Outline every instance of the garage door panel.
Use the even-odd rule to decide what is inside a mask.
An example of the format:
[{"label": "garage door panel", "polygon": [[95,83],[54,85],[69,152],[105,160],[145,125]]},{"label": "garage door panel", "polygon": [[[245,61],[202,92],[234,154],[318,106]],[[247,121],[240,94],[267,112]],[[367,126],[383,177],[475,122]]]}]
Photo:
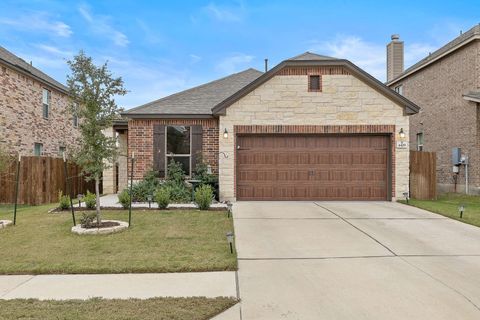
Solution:
[{"label": "garage door panel", "polygon": [[237,141],[240,148],[237,152],[237,199],[242,200],[387,200],[388,160],[388,152],[389,138],[385,136],[373,136],[359,135],[355,136],[297,135],[253,135],[251,136],[240,136]]}]

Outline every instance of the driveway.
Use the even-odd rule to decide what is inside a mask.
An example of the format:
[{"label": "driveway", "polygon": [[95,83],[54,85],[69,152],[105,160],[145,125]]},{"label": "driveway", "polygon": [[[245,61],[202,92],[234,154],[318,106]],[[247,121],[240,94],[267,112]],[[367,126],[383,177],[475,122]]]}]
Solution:
[{"label": "driveway", "polygon": [[415,208],[396,203],[384,202],[237,202],[234,207],[234,218],[239,265],[239,292],[242,300],[240,308],[241,319],[411,319],[480,319],[480,229]]}]

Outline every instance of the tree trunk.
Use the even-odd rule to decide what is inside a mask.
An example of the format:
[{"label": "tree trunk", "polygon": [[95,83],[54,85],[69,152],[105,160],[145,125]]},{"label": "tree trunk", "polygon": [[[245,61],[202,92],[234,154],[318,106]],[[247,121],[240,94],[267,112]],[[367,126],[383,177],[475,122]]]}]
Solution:
[{"label": "tree trunk", "polygon": [[100,208],[100,193],[99,186],[100,180],[98,176],[96,176],[95,179],[95,183],[96,201],[96,212],[97,224],[99,227],[101,223]]}]

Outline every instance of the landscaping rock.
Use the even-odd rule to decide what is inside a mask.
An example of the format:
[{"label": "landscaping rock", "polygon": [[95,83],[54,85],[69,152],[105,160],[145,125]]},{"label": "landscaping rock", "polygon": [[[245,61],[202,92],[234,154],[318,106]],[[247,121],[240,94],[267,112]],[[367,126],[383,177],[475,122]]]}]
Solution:
[{"label": "landscaping rock", "polygon": [[71,232],[82,235],[108,234],[120,232],[128,228],[128,223],[123,221],[111,220],[104,220],[101,222],[108,222],[117,223],[119,224],[111,227],[97,228],[84,228],[79,224],[71,228]]},{"label": "landscaping rock", "polygon": [[11,220],[10,220],[0,220],[0,229],[5,228],[13,223],[12,222]]}]

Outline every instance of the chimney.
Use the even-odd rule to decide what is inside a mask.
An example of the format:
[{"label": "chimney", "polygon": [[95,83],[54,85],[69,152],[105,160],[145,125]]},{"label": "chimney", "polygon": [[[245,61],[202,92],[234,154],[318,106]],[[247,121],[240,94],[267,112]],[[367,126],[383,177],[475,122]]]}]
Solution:
[{"label": "chimney", "polygon": [[398,75],[404,71],[404,42],[400,41],[400,37],[397,33],[391,36],[391,42],[387,46],[387,82],[392,80],[398,76]]}]

